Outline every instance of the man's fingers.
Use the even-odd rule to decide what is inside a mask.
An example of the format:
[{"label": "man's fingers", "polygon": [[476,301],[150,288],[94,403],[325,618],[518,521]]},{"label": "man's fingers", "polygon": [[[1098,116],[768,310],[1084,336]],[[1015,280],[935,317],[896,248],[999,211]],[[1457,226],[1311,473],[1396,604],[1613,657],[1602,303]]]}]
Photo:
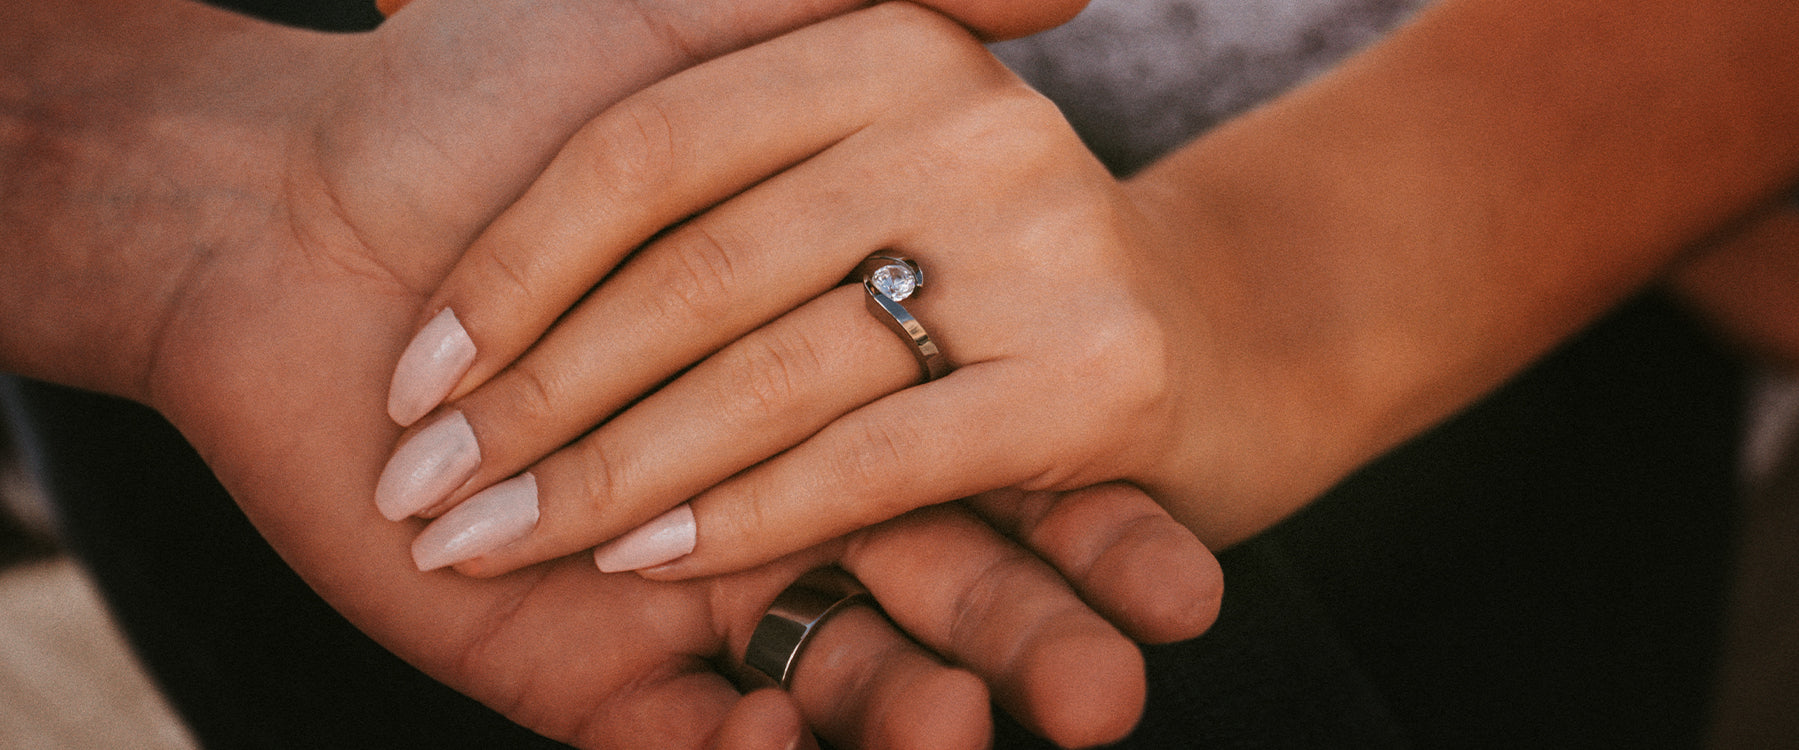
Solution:
[{"label": "man's fingers", "polygon": [[777,689],[762,689],[746,695],[729,711],[712,740],[708,750],[813,750],[817,745],[799,710],[788,693]]},{"label": "man's fingers", "polygon": [[1026,726],[1065,746],[1083,746],[1118,740],[1134,726],[1142,710],[1145,688],[1142,658],[1135,645],[1086,606],[1054,570],[957,505],[924,509],[871,529],[849,545],[843,565],[865,583],[905,631],[990,684],[997,702]]},{"label": "man's fingers", "polygon": [[[583,748],[617,748],[621,750],[642,746],[646,741],[659,747],[682,748],[703,748],[715,742],[734,717],[736,724],[732,731],[743,731],[752,727],[766,731],[767,717],[750,712],[760,710],[757,706],[739,712],[740,696],[729,682],[700,663],[690,671],[654,678],[631,686],[587,716],[579,717],[571,734],[561,738]],[[541,725],[556,726],[557,718],[535,718],[531,720]]]},{"label": "man's fingers", "polygon": [[1070,581],[1087,602],[1139,642],[1157,643],[1188,639],[1202,634],[1217,617],[1223,593],[1223,576],[1215,558],[1186,527],[1179,524],[1142,491],[1128,485],[1108,484],[1065,493],[1000,490],[984,493],[966,501],[988,521],[1043,557]]},{"label": "man's fingers", "polygon": [[978,750],[990,743],[991,721],[986,686],[971,673],[948,668],[918,648],[875,610],[856,605],[825,622],[807,645],[792,681],[793,698],[814,717],[817,731],[835,746]]},{"label": "man's fingers", "polygon": [[[868,606],[855,605],[831,615],[806,640],[791,678],[790,693],[812,730],[833,746],[847,748],[979,748],[987,745],[991,730],[989,692],[978,677],[947,664],[896,629],[893,623]],[[833,542],[746,573],[709,579],[715,613],[727,632],[726,648],[736,662],[746,652],[753,632],[777,594],[808,569],[827,562],[839,554],[843,545]],[[926,542],[950,557],[959,557],[965,545],[954,538]],[[902,610],[918,603],[898,602]],[[607,578],[643,579],[627,575]]]}]

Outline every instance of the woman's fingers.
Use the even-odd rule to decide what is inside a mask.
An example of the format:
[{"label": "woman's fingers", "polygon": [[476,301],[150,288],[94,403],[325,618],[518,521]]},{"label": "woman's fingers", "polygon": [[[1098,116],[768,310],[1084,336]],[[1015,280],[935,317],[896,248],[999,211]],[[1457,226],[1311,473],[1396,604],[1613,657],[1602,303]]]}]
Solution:
[{"label": "woman's fingers", "polygon": [[[576,443],[533,465],[527,473],[484,490],[434,521],[414,544],[415,560],[423,570],[455,563],[466,574],[488,576],[586,549],[631,530],[711,486],[803,440],[839,416],[916,380],[917,367],[904,347],[864,310],[860,287],[835,290],[725,349]],[[627,544],[617,557],[599,562],[603,571],[629,570],[671,559],[666,547],[692,549],[692,529],[662,526],[662,532],[638,534],[655,549]],[[426,428],[402,450],[433,441],[439,432],[462,429],[454,412]],[[519,518],[513,526],[499,519]]]},{"label": "woman's fingers", "polygon": [[[968,75],[948,76],[942,70],[983,50],[941,17],[899,3],[824,22],[705,65],[650,88],[613,107],[582,128],[519,201],[486,229],[426,306],[432,326],[423,326],[396,370],[389,399],[390,417],[409,425],[444,399],[467,392],[515,359],[623,257],[660,230],[832,145],[881,113],[944,85],[920,86],[915,94],[895,88],[893,64],[907,64],[914,80],[968,83]],[[937,44],[904,56],[895,54],[895,44],[959,38],[965,43]],[[931,34],[894,35],[893,30],[913,31],[932,26]]]},{"label": "woman's fingers", "polygon": [[[825,162],[800,166],[675,229],[648,247],[559,321],[528,354],[409,437],[391,463],[376,499],[384,514],[394,519],[433,508],[465,483],[478,489],[520,471],[674,374],[768,321],[840,283],[869,247],[891,235],[893,195],[844,194],[837,180],[843,171]],[[453,314],[448,308],[422,330],[420,341],[437,338],[441,328],[466,341],[466,334],[444,323]],[[436,424],[460,419],[449,439]],[[504,290],[482,290],[496,302],[510,298]]]},{"label": "woman's fingers", "polygon": [[[1082,419],[1083,393],[1039,393],[1040,372],[1021,361],[1003,361],[965,368],[924,386],[902,390],[841,417],[805,442],[704,492],[688,503],[694,544],[691,553],[639,572],[663,580],[709,575],[752,566],[918,508],[1006,486],[1086,485],[1094,468],[1083,444],[1082,429],[1065,423]],[[595,555],[604,558],[612,546],[632,543],[628,536],[601,548]],[[1035,408],[1018,409],[1022,401]]]},{"label": "woman's fingers", "polygon": [[1215,621],[1222,599],[1223,577],[1215,558],[1196,537],[1142,491],[1125,484],[1106,484],[1069,492],[1026,492],[1010,488],[984,493],[965,501],[987,521],[1039,555],[1057,569],[1094,609],[1139,642],[1162,643],[1197,637]]},{"label": "woman's fingers", "polygon": [[658,577],[686,577],[741,570],[927,505],[1028,481],[1080,482],[1079,433],[1059,422],[1083,405],[1079,393],[1031,397],[1042,411],[1010,408],[1013,400],[1044,383],[1025,362],[1001,361],[965,368],[942,380],[881,398],[919,375],[904,345],[864,310],[859,287],[840,289],[738,342],[572,446],[534,465],[530,471],[484,490],[432,522],[413,544],[414,560],[422,570],[454,564],[467,575],[492,576],[610,541],[595,552],[595,564],[609,572],[668,565],[654,572]]},{"label": "woman's fingers", "polygon": [[[885,245],[925,200],[955,204],[954,192],[981,189],[977,182],[904,166],[917,160],[910,132],[889,133],[875,145],[849,155],[826,153],[677,228],[653,244],[567,315],[524,359],[458,403],[455,412],[429,422],[406,440],[383,475],[376,503],[390,519],[423,512],[512,475],[583,432],[615,410],[708,353],[836,284],[869,250]],[[721,102],[720,122],[804,120],[808,111],[844,101],[831,86],[820,92],[794,91],[793,100]],[[473,340],[451,312],[441,312],[414,343],[409,358],[456,364],[468,361]],[[587,194],[576,179],[561,182],[548,176],[500,223],[521,212],[579,216],[591,213],[583,205],[608,201]],[[722,139],[730,146],[690,165],[743,161],[747,164],[697,170],[709,174],[754,174],[769,164],[739,155],[743,136],[710,135],[705,122],[680,127],[697,143]],[[560,305],[508,293],[510,281],[496,290],[476,283],[465,292],[504,316],[561,314]],[[700,68],[666,84],[661,95],[674,99],[703,98],[701,92],[724,85],[700,74],[730,79],[735,69]],[[897,165],[890,176],[845,190],[869,160]],[[581,247],[552,241],[546,255],[592,257]],[[972,283],[961,318],[980,319]],[[849,378],[879,384],[883,371],[874,366]],[[735,56],[726,61],[756,70],[770,61]],[[774,128],[801,145],[819,136]],[[521,343],[546,322],[518,327]],[[932,154],[972,145],[936,143]],[[610,497],[588,495],[588,505],[607,506]],[[638,209],[628,201],[602,214]],[[465,260],[461,268],[480,267],[478,254]],[[851,77],[859,92],[869,82]],[[535,251],[544,243],[519,241]],[[561,283],[553,272],[545,285]],[[980,50],[963,36],[958,43]],[[972,142],[982,133],[962,133]],[[588,163],[589,173],[606,171]]]}]

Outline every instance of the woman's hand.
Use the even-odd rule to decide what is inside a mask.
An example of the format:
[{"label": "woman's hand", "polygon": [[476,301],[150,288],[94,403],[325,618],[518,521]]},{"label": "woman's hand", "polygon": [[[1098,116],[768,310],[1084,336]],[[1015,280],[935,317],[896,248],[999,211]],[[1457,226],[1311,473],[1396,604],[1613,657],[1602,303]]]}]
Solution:
[{"label": "woman's hand", "polygon": [[[1165,485],[1161,466],[1192,430],[1182,418],[1206,388],[1193,375],[1210,338],[1182,259],[1134,199],[1085,149],[1052,106],[1009,73],[961,28],[915,6],[892,3],[821,23],[686,72],[616,106],[582,129],[529,191],[483,234],[428,305],[431,317],[399,366],[389,403],[394,418],[410,423],[447,393],[463,396],[412,433],[385,471],[377,502],[389,519],[461,505],[438,519],[413,547],[422,569],[456,562],[469,574],[492,575],[587,548],[647,523],[651,526],[599,551],[604,570],[641,569],[687,555],[658,574],[682,578],[751,566],[923,506],[1005,487],[1062,491],[1120,478]],[[907,305],[959,369],[924,386],[909,348],[865,309],[864,290],[843,280],[865,256],[878,251],[917,258],[929,282]],[[529,507],[536,520],[455,549],[443,543]],[[534,491],[470,494],[526,469]]]},{"label": "woman's hand", "polygon": [[[584,560],[564,560],[488,582],[417,571],[404,549],[419,526],[385,523],[368,506],[383,455],[399,431],[381,412],[389,372],[406,339],[411,318],[474,234],[521,191],[581,122],[628,93],[681,68],[694,50],[727,49],[809,20],[783,1],[761,4],[760,25],[700,30],[621,2],[430,2],[368,36],[326,36],[279,29],[197,5],[49,0],[0,9],[0,31],[32,43],[5,45],[4,178],[0,363],[39,377],[125,394],[157,406],[195,445],[259,530],[295,569],[350,621],[423,670],[541,733],[587,747],[729,745],[796,731],[794,710],[837,745],[981,746],[988,720],[987,689],[1031,724],[1064,743],[1111,739],[1133,722],[1144,687],[1139,654],[1051,569],[960,509],[922,513],[742,574],[671,585],[600,573]],[[1101,488],[1052,505],[1048,514],[993,518],[1037,546],[1098,606],[1137,614],[1116,618],[1142,638],[1188,637],[1204,628],[1217,604],[1218,574],[1203,549],[1132,493]],[[826,627],[795,680],[792,703],[768,694],[747,703],[713,667],[736,662],[762,609],[803,569],[835,558],[853,571],[919,640],[962,667],[949,666],[880,620],[862,617]],[[1182,561],[1184,600],[1169,606],[1158,582],[1116,573],[1166,556]],[[685,50],[643,28],[684,32]]]},{"label": "woman's hand", "polygon": [[[1783,99],[1799,88],[1799,62],[1788,39],[1799,18],[1788,4],[1655,2],[1624,19],[1599,0],[1525,8],[1488,0],[1448,0],[1341,68],[1181,149],[1121,186],[1094,163],[1055,113],[954,26],[908,5],[882,6],[803,30],[690,71],[613,108],[587,126],[524,197],[488,229],[431,300],[389,401],[402,423],[453,399],[401,445],[378,500],[389,517],[441,513],[432,536],[478,519],[463,499],[522,470],[536,477],[536,526],[448,556],[424,538],[418,559],[486,576],[602,543],[599,564],[671,579],[736,569],[920,506],[998,487],[1065,488],[1121,478],[1142,486],[1209,545],[1229,544],[1276,522],[1361,464],[1471,402],[1665,269],[1677,253],[1773,196],[1799,172],[1799,115]],[[862,291],[842,281],[863,257],[879,251],[916,258],[930,283],[906,304],[958,370],[923,386],[906,345],[862,310]]]}]

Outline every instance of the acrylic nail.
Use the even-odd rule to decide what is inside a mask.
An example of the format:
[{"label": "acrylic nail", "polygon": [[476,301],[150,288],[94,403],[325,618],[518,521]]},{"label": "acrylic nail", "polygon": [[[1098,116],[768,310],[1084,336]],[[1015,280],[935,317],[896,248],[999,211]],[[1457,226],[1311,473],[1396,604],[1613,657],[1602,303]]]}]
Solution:
[{"label": "acrylic nail", "polygon": [[536,525],[539,516],[537,484],[533,475],[526,473],[489,488],[471,497],[430,524],[421,532],[412,545],[412,555],[419,570],[428,571],[465,561],[493,551],[525,537]]},{"label": "acrylic nail", "polygon": [[667,563],[691,553],[696,546],[696,522],[691,506],[684,503],[608,543],[596,548],[594,555],[596,565],[603,572],[609,573],[637,570]]},{"label": "acrylic nail", "polygon": [[440,502],[465,482],[479,467],[481,458],[478,443],[463,413],[455,410],[410,437],[391,457],[379,478],[375,494],[377,509],[389,520],[397,521],[418,513]]},{"label": "acrylic nail", "polygon": [[399,425],[408,426],[429,412],[443,401],[472,364],[476,355],[474,343],[451,309],[445,308],[420,330],[402,353],[392,379],[388,404],[389,415]]}]

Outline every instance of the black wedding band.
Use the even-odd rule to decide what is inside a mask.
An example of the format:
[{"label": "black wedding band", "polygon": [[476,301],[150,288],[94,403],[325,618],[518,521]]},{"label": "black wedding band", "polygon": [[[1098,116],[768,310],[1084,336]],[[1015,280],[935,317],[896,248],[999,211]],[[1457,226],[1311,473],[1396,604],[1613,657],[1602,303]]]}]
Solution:
[{"label": "black wedding band", "polygon": [[918,263],[908,258],[876,254],[869,256],[856,269],[855,276],[859,278],[867,294],[867,309],[879,320],[908,344],[923,373],[926,383],[950,372],[950,364],[922,326],[901,303],[924,285],[924,274]]},{"label": "black wedding band", "polygon": [[794,671],[807,644],[824,622],[837,613],[856,604],[876,605],[868,591],[853,577],[839,568],[832,566],[811,570],[781,593],[760,620],[750,639],[744,659],[745,663],[783,688],[790,688]]}]

